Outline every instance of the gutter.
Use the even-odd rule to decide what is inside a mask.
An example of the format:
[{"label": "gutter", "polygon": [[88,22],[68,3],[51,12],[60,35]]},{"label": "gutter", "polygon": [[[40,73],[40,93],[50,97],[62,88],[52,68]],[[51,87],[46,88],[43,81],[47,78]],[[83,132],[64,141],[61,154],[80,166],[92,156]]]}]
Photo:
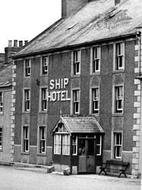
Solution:
[{"label": "gutter", "polygon": [[128,34],[122,35],[115,37],[111,37],[99,40],[95,40],[90,42],[86,42],[78,44],[73,45],[69,45],[62,47],[57,48],[53,48],[46,50],[45,50],[34,52],[18,55],[12,56],[13,59],[16,60],[14,59],[24,58],[30,56],[43,55],[41,54],[52,53],[58,52],[60,51],[71,50],[75,48],[86,47],[92,45],[98,44],[105,43],[113,41],[114,42],[121,39],[122,41],[122,39],[126,39],[132,37],[132,38],[136,38],[137,34],[137,32],[132,32],[134,33],[130,33]]}]

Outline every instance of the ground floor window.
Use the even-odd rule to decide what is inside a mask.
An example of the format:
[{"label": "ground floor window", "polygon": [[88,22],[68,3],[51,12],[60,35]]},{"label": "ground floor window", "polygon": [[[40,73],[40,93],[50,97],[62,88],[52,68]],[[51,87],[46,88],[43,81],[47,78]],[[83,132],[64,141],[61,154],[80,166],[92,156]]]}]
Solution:
[{"label": "ground floor window", "polygon": [[63,135],[59,134],[55,134],[54,137],[54,154],[65,155],[70,155],[70,135],[66,134],[61,134]]},{"label": "ground floor window", "polygon": [[77,155],[77,136],[73,136],[72,139],[72,155]]},{"label": "ground floor window", "polygon": [[61,152],[61,135],[54,135],[54,154],[59,154],[60,156]]},{"label": "ground floor window", "polygon": [[23,137],[22,141],[23,139],[22,144],[23,152],[28,152],[29,150],[29,127],[27,126],[23,126]]},{"label": "ground floor window", "polygon": [[102,136],[100,135],[101,136],[97,136],[96,141],[96,152],[97,156],[101,156],[102,154]]},{"label": "ground floor window", "polygon": [[2,150],[3,144],[3,129],[4,128],[0,127],[0,150]]},{"label": "ground floor window", "polygon": [[46,132],[45,128],[46,130],[45,126],[40,126],[39,129],[39,144],[38,145],[39,149],[39,153],[45,153],[46,151],[46,134],[45,130]]},{"label": "ground floor window", "polygon": [[122,133],[114,133],[114,158],[121,158],[122,154],[121,156],[122,152]]}]

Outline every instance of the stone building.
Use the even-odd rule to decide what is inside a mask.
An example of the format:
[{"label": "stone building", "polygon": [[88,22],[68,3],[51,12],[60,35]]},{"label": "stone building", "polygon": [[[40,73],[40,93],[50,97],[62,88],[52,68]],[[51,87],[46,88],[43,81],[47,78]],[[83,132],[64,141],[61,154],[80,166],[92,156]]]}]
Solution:
[{"label": "stone building", "polygon": [[[115,0],[62,0],[62,18],[32,40],[27,46],[14,56],[13,77],[13,82],[16,106],[15,113],[13,120],[15,130],[14,149],[14,160],[20,162],[38,164],[51,164],[52,161],[58,170],[68,166],[73,173],[94,173],[98,172],[98,168],[106,159],[113,159],[127,161],[130,163],[130,167],[129,172],[137,177],[141,172],[140,144],[141,130],[141,111],[142,107],[141,100],[141,48],[142,4],[141,0],[125,0],[121,1]],[[82,151],[85,156],[80,156]]]},{"label": "stone building", "polygon": [[14,95],[12,89],[12,60],[11,56],[13,55],[21,49],[23,45],[21,47],[21,42],[20,40],[19,45],[17,44],[18,42],[17,40],[12,41],[10,40],[8,44],[8,47],[5,48],[5,53],[0,54],[1,58],[0,67],[0,164],[8,164],[13,162],[14,144],[14,140],[13,121],[13,112],[15,109],[15,105],[12,98]]}]

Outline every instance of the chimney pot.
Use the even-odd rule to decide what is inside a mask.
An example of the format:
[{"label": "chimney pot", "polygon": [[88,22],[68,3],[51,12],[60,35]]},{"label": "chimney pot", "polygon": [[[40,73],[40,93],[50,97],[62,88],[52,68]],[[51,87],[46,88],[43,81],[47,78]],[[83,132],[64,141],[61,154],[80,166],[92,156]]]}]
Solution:
[{"label": "chimney pot", "polygon": [[28,42],[28,40],[26,40],[24,41],[25,45],[24,43],[25,46]]},{"label": "chimney pot", "polygon": [[14,47],[17,47],[17,42],[19,41],[15,40],[14,41]]},{"label": "chimney pot", "polygon": [[23,45],[23,41],[19,41],[19,47],[22,47]]},{"label": "chimney pot", "polygon": [[113,0],[115,1],[115,5],[119,4],[121,1],[122,0]]},{"label": "chimney pot", "polygon": [[12,47],[12,40],[8,40],[8,47]]}]

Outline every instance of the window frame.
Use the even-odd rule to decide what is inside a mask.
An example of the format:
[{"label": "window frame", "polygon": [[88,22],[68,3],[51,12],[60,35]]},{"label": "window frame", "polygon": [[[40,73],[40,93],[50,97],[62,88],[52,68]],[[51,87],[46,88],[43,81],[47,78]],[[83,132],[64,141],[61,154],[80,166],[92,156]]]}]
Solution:
[{"label": "window frame", "polygon": [[97,156],[101,156],[102,154],[102,144],[103,140],[102,142],[103,138],[102,135],[99,135],[97,138],[99,137],[99,142],[98,144],[96,139],[96,148],[98,145],[99,149],[99,153],[96,153]]},{"label": "window frame", "polygon": [[4,110],[4,96],[2,91],[0,91],[0,114],[3,114]]},{"label": "window frame", "polygon": [[[42,125],[38,127],[38,154],[46,154],[46,137],[47,133],[46,126]],[[41,142],[44,142],[44,151],[42,151],[41,144]],[[42,134],[41,128],[42,129],[44,129],[44,133]]]},{"label": "window frame", "polygon": [[1,138],[0,143],[0,151],[3,151],[3,128],[4,127],[0,126],[0,140]]},{"label": "window frame", "polygon": [[[123,139],[122,132],[114,132],[113,135],[114,141],[113,146],[114,158],[117,159],[121,159],[122,157],[122,153],[123,141],[122,137]],[[119,148],[120,155],[118,157],[117,154],[117,148]],[[120,135],[120,139],[116,139],[117,136],[115,135]],[[120,141],[118,144],[116,142],[117,140]]]},{"label": "window frame", "polygon": [[[77,76],[81,74],[81,50],[75,50],[73,51],[72,52],[72,70],[71,68],[72,72],[72,76]],[[78,70],[80,71],[77,71]]]},{"label": "window frame", "polygon": [[[124,110],[124,84],[120,84],[118,85],[114,85],[114,89],[113,102],[114,102],[113,105],[113,113],[116,114],[123,114]],[[121,101],[122,107],[120,108],[118,108],[119,106],[118,107],[119,101]],[[120,88],[122,89],[120,93],[120,91],[119,87]],[[118,95],[121,94],[121,96]]]},{"label": "window frame", "polygon": [[[43,86],[41,87],[40,88],[40,97],[39,106],[40,110],[38,111],[43,112],[47,112],[48,108],[48,103],[47,94],[48,90],[47,86]],[[41,98],[43,97],[42,94],[43,96],[42,91],[43,89],[46,89],[45,99]],[[46,109],[42,109],[43,103],[45,100],[46,102]]]},{"label": "window frame", "polygon": [[[61,155],[62,151],[61,153],[61,147],[62,145],[61,140],[62,142],[61,133],[57,133],[55,134],[54,135],[54,155]],[[58,141],[56,137],[60,137],[58,139]],[[56,139],[55,140],[55,138],[56,138]],[[57,140],[57,141],[56,142],[56,140]]]},{"label": "window frame", "polygon": [[[95,87],[91,87],[90,90],[90,114],[99,114],[100,108],[100,90],[99,86],[93,86]],[[98,102],[98,108],[95,109],[94,107],[94,103],[97,102]],[[93,97],[93,93],[96,94],[99,93],[97,94],[99,95],[94,98]],[[98,92],[96,93],[96,90],[98,90]]]},{"label": "window frame", "polygon": [[[90,55],[91,59],[91,66],[90,69],[91,67],[90,73],[92,74],[96,74],[100,73],[101,67],[101,46],[93,46],[91,49],[91,57]],[[98,69],[96,69],[97,67],[97,63],[98,65]],[[96,55],[95,53],[96,51]]]},{"label": "window frame", "polygon": [[[78,151],[78,139],[76,135],[74,136],[72,136],[72,154],[73,156],[77,155]],[[73,150],[75,149],[73,148],[74,146],[76,151],[74,152]],[[75,141],[73,141],[73,138],[75,138]]]},{"label": "window frame", "polygon": [[[24,76],[25,78],[29,78],[31,75],[31,59],[25,59],[24,62]],[[26,66],[26,61],[28,61],[28,66]],[[27,73],[28,73],[28,74],[27,75]]]},{"label": "window frame", "polygon": [[[81,92],[80,94],[80,89],[72,89],[72,94],[71,101],[72,99],[71,104],[71,113],[74,115],[79,115],[80,113],[80,96]],[[78,92],[78,99],[74,101],[74,93],[75,91]],[[76,107],[77,107],[77,106],[75,106],[78,102],[78,106],[78,110],[76,113],[75,108]]]},{"label": "window frame", "polygon": [[[119,42],[114,43],[113,48],[113,55],[114,53],[113,60],[114,64],[113,65],[114,71],[124,71],[125,67],[125,43],[123,41],[119,41]],[[119,54],[118,52],[118,48],[116,47],[120,46],[119,49]],[[122,65],[123,66],[120,66],[120,62]]]},{"label": "window frame", "polygon": [[[23,112],[25,112],[29,113],[31,108],[31,89],[29,88],[24,88],[23,91]],[[28,91],[29,91],[29,99],[26,99],[26,95],[25,92]],[[26,109],[26,103],[29,102],[29,109]]]},{"label": "window frame", "polygon": [[[29,132],[30,129],[28,125],[23,125],[22,128],[22,139],[21,137],[22,141],[22,152],[26,154],[27,153],[29,153],[29,150],[30,146],[29,148],[30,143],[29,145],[30,138],[29,140],[30,136],[30,130]],[[24,127],[27,131],[26,132],[26,136],[25,134],[24,130],[25,132]],[[26,149],[25,145],[26,147],[27,144],[28,148],[29,149]],[[25,144],[26,141],[26,145]],[[25,136],[27,137],[24,137]]]},{"label": "window frame", "polygon": [[[41,72],[40,72],[42,76],[44,76],[48,75],[49,65],[49,56],[47,55],[43,55],[45,56],[42,56],[40,60],[40,66],[41,64],[40,69]],[[45,62],[42,60],[46,59],[46,61]],[[44,66],[43,63],[46,63]],[[45,68],[46,68],[46,69],[45,70]]]}]

